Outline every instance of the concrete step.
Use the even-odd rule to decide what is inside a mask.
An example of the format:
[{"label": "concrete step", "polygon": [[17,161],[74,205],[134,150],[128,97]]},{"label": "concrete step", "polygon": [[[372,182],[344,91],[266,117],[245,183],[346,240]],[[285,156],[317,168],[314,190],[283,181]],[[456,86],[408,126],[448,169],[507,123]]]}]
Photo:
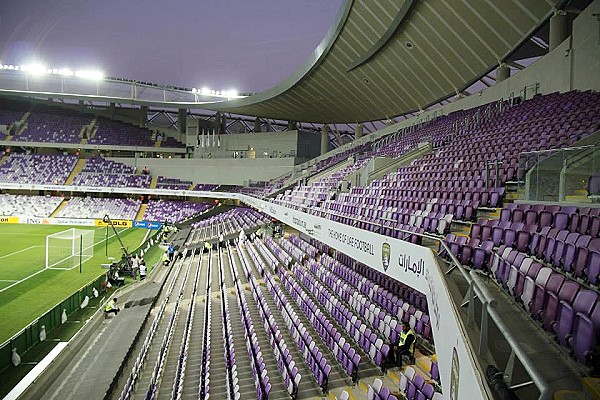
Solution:
[{"label": "concrete step", "polygon": [[[225,364],[224,355],[223,331],[221,299],[213,294],[211,299],[212,303],[211,328],[210,369],[210,383],[209,394],[211,398],[226,398],[226,382],[227,368]],[[213,282],[215,287],[218,287],[218,262],[213,265]]]},{"label": "concrete step", "polygon": [[316,344],[326,360],[332,368],[329,378],[328,385],[328,391],[334,388],[347,386],[352,384],[351,378],[346,373],[341,365],[337,360],[335,355],[331,352],[325,342],[316,331],[313,325],[300,308],[287,292],[283,286],[282,287],[285,295],[289,303],[297,314],[300,321],[307,330],[313,340]]},{"label": "concrete step", "polygon": [[83,169],[85,165],[86,161],[86,159],[79,159],[65,182],[65,185],[72,185],[74,179]]},{"label": "concrete step", "polygon": [[149,204],[141,204],[141,205],[136,215],[135,220],[143,220],[143,218],[147,209],[148,205]]},{"label": "concrete step", "polygon": [[51,217],[56,217],[60,212],[68,203],[68,201],[64,200],[59,204],[59,205],[52,213],[50,216]]}]

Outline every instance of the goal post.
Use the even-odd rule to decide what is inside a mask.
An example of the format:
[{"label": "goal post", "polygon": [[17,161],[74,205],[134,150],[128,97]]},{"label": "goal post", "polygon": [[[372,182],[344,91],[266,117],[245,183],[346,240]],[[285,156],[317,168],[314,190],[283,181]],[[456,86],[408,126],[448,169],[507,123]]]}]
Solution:
[{"label": "goal post", "polygon": [[46,248],[45,267],[56,269],[71,269],[76,267],[93,257],[94,247],[94,230],[71,228],[70,229],[52,234],[46,236]]}]

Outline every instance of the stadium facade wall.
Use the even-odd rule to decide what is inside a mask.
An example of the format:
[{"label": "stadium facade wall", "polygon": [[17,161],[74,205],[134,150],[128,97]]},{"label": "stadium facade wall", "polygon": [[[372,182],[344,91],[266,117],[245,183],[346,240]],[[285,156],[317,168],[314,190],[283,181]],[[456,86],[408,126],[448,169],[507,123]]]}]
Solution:
[{"label": "stadium facade wall", "polygon": [[242,185],[249,181],[267,181],[288,173],[292,170],[295,162],[295,158],[278,158],[242,159],[223,158],[199,159],[201,158],[187,159],[176,158],[166,159],[158,159],[148,158],[140,159],[112,157],[106,159],[131,165],[141,169],[147,166],[152,175],[159,175],[193,181],[195,183],[216,183],[228,185]]},{"label": "stadium facade wall", "polygon": [[[291,156],[303,159],[310,159],[320,155],[320,149],[319,142],[320,136],[314,133],[294,130],[279,132],[268,132],[245,134],[229,134],[220,136],[220,148],[213,145],[212,131],[209,137],[206,131],[204,135],[205,140],[209,138],[210,144],[202,147],[202,141],[200,136],[199,143],[194,152],[194,157],[199,158],[206,158],[210,153],[212,158],[232,158],[233,152],[237,151],[244,154],[244,158],[247,157],[246,153],[251,147],[255,152],[257,158],[266,158],[270,157],[277,158],[281,156]],[[263,153],[267,153],[266,157]]]}]

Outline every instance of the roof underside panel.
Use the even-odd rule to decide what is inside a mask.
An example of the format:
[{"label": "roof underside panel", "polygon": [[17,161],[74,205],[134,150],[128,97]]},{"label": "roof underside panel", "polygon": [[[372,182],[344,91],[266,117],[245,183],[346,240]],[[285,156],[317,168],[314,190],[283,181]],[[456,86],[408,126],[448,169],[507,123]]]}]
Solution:
[{"label": "roof underside panel", "polygon": [[376,0],[347,0],[338,16],[338,20],[307,63],[292,77],[266,92],[243,99],[206,105],[207,109],[279,119],[308,122],[347,123],[384,119],[422,109],[443,99],[458,93],[495,67],[531,36],[534,31],[550,17],[559,0],[508,0],[500,2],[489,0],[475,2],[468,0]]}]

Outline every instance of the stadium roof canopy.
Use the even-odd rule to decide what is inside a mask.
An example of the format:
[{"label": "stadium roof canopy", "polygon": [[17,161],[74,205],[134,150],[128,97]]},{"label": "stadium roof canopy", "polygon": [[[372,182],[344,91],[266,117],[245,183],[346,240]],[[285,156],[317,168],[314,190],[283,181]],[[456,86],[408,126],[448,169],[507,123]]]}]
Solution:
[{"label": "stadium roof canopy", "polygon": [[298,71],[275,87],[247,98],[202,105],[205,109],[286,120],[329,123],[349,123],[384,119],[420,110],[459,93],[514,55],[518,51],[523,57],[540,55],[529,39],[553,14],[555,10],[565,6],[566,0],[508,0],[504,1],[440,0],[346,0],[326,36],[307,61]]}]

